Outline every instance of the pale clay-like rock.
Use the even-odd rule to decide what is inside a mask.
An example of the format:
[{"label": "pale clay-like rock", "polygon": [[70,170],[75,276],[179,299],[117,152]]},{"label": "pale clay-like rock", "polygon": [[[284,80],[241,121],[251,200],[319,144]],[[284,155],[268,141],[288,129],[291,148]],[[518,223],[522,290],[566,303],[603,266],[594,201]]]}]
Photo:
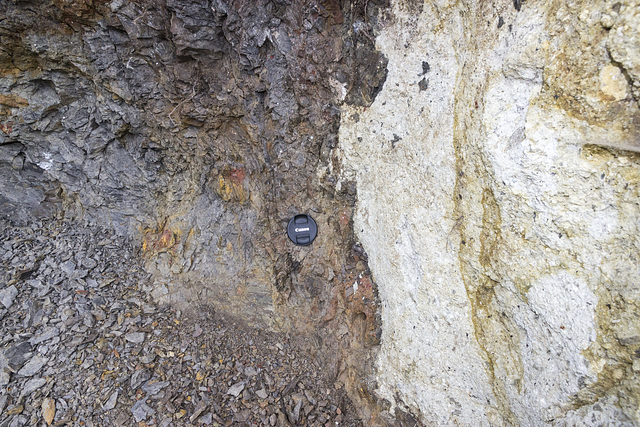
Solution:
[{"label": "pale clay-like rock", "polygon": [[[601,64],[600,85],[584,95],[585,108],[574,107],[583,117],[563,109],[564,98],[550,96],[563,83],[580,75],[581,68],[568,71],[549,59],[552,52],[559,59],[571,39],[550,38],[549,34],[575,17],[569,13],[558,28],[553,10],[525,3],[517,14],[506,6],[492,13],[452,4],[440,5],[426,3],[418,15],[397,1],[392,2],[394,18],[376,39],[377,47],[387,56],[389,73],[384,87],[370,108],[343,106],[339,145],[334,153],[341,159],[343,179],[357,182],[358,194],[354,228],[367,253],[382,303],[382,346],[378,355],[377,392],[399,408],[416,408],[427,425],[545,425],[549,422],[585,425],[640,423],[637,394],[639,384],[628,364],[612,370],[619,360],[632,360],[640,323],[637,314],[640,252],[638,189],[640,166],[637,156],[583,145],[590,141],[599,145],[636,139],[633,129],[624,127],[639,110],[628,95],[628,83],[619,66],[608,62],[605,46],[590,35],[580,39],[595,46],[584,58]],[[634,43],[619,30],[614,38],[627,57],[617,60],[632,67],[640,58],[630,51]],[[625,103],[613,122],[601,125],[597,122],[611,102]],[[598,10],[607,5],[586,1],[567,9]],[[628,9],[637,2],[627,1],[620,9],[631,15],[619,21],[627,24],[638,15]],[[611,380],[617,387],[601,394],[589,394]],[[592,13],[579,14],[588,29]],[[500,15],[509,26],[492,27]],[[622,297],[625,303],[617,307],[607,302]],[[553,76],[548,85],[543,94],[544,76]],[[587,60],[584,71],[597,68]],[[597,101],[598,89],[606,96]]]}]

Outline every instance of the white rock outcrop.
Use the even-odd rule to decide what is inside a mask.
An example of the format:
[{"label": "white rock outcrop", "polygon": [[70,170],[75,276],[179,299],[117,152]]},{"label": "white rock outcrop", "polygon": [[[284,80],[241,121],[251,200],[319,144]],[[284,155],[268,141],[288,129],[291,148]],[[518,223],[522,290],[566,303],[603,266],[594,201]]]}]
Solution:
[{"label": "white rock outcrop", "polygon": [[366,251],[382,304],[382,344],[378,357],[377,392],[395,408],[412,412],[428,425],[630,425],[639,424],[640,268],[640,179],[638,81],[640,8],[637,1],[457,2],[443,0],[420,2],[394,1],[376,45],[389,59],[387,81],[370,108],[343,106],[339,145],[334,153],[341,161],[343,180],[355,180],[359,194],[353,228]]}]

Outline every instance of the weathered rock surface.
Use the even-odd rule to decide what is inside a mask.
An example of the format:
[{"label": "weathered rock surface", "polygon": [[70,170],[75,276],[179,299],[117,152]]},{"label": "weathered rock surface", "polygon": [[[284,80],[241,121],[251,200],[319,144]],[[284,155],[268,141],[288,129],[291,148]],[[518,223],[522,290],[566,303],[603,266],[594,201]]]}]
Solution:
[{"label": "weathered rock surface", "polygon": [[[366,425],[381,423],[453,425],[639,424],[640,280],[639,202],[640,100],[639,4],[637,0],[471,1],[235,1],[8,1],[0,1],[0,215],[25,224],[54,216],[75,218],[92,232],[103,225],[134,241],[140,252],[123,251],[123,256],[140,257],[152,279],[147,289],[157,301],[188,309],[211,306],[263,329],[295,332],[307,340],[306,356],[347,388]],[[28,334],[7,337],[0,352],[0,406],[14,425],[38,422],[44,396],[53,396],[55,422],[103,422],[213,423],[258,421],[275,424],[334,421],[338,409],[288,378],[277,384],[253,365],[209,368],[222,406],[214,411],[197,387],[162,419],[169,379],[181,379],[190,368],[153,370],[183,343],[166,350],[157,339],[172,337],[172,315],[144,312],[141,296],[117,295],[115,268],[99,257],[125,241],[106,236],[83,255],[52,260],[31,249],[48,239],[37,232],[39,240],[11,241],[1,252],[6,271],[0,279],[0,318],[8,329],[19,329],[18,306]],[[78,402],[71,385],[54,383],[55,364],[74,359],[85,372],[104,367],[108,383],[99,400],[99,418]],[[298,211],[312,214],[319,226],[319,236],[311,247],[292,247],[284,232],[287,220]],[[281,408],[247,413],[235,398],[279,399],[274,393],[288,396]],[[84,350],[108,344],[87,332],[98,324],[117,349],[96,360]],[[42,317],[51,292],[62,306],[53,323]],[[111,291],[115,306],[86,298]],[[25,388],[33,398],[16,393],[16,383]],[[157,320],[163,332],[158,336],[149,327]],[[193,339],[210,333],[195,327]],[[72,350],[56,352],[63,340]],[[207,359],[194,347],[193,359]],[[284,356],[286,347],[268,349]],[[137,349],[156,348],[161,355]]]},{"label": "weathered rock surface", "polygon": [[346,181],[356,180],[358,195],[354,229],[367,254],[382,304],[382,344],[378,359],[378,392],[400,411],[409,411],[429,425],[639,425],[640,376],[632,368],[639,358],[640,306],[640,200],[638,190],[640,175],[640,116],[638,91],[638,2],[563,1],[545,2],[396,2],[376,43],[388,60],[388,76],[382,91],[369,108],[344,106],[337,155]]},{"label": "weathered rock surface", "polygon": [[[0,214],[15,221],[59,215],[78,219],[88,226],[103,225],[139,243],[147,270],[154,275],[154,299],[188,309],[193,302],[205,303],[257,326],[309,335],[331,375],[361,391],[362,409],[376,404],[361,373],[371,368],[369,361],[380,334],[374,283],[370,279],[365,254],[353,238],[351,214],[356,195],[354,186],[335,187],[338,177],[318,177],[317,170],[331,161],[330,152],[336,145],[341,103],[369,106],[384,83],[386,59],[374,49],[374,31],[382,1],[352,2],[222,1],[169,0],[165,2],[25,1],[0,1]],[[313,215],[322,232],[312,247],[294,248],[283,231],[287,220],[298,211]],[[88,288],[92,286],[90,270],[102,268],[99,262],[87,260],[61,265],[69,280],[85,280]],[[369,285],[347,299],[347,289],[362,276]],[[133,345],[143,345],[147,338],[137,333],[122,338]]]}]

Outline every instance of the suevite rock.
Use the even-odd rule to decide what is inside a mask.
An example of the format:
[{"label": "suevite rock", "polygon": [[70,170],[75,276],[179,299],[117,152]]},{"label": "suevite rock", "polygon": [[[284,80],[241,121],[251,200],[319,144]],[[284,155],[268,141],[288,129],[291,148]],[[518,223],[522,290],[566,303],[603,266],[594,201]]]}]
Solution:
[{"label": "suevite rock", "polygon": [[382,316],[381,349],[377,357],[377,393],[391,402],[395,414],[408,412],[428,425],[640,425],[640,377],[633,369],[640,356],[640,201],[638,187],[640,178],[639,39],[640,8],[638,1],[416,2],[394,1],[375,45],[388,59],[388,77],[371,107],[343,106],[334,167],[339,167],[346,182],[356,181],[358,198],[354,219],[355,233],[369,256],[369,265],[378,286]]}]

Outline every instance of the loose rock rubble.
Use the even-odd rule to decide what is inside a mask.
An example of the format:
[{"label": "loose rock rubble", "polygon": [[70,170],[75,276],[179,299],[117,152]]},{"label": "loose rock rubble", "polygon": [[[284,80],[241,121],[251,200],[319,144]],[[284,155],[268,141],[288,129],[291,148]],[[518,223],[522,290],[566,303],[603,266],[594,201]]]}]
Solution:
[{"label": "loose rock rubble", "polygon": [[326,379],[317,361],[309,357],[291,336],[250,329],[205,307],[198,307],[192,315],[154,304],[144,289],[150,278],[142,269],[132,243],[101,229],[86,229],[71,223],[52,221],[17,227],[3,220],[0,224],[0,427],[32,425],[138,426],[205,425],[262,425],[275,426],[298,425],[362,425],[345,393]]}]

